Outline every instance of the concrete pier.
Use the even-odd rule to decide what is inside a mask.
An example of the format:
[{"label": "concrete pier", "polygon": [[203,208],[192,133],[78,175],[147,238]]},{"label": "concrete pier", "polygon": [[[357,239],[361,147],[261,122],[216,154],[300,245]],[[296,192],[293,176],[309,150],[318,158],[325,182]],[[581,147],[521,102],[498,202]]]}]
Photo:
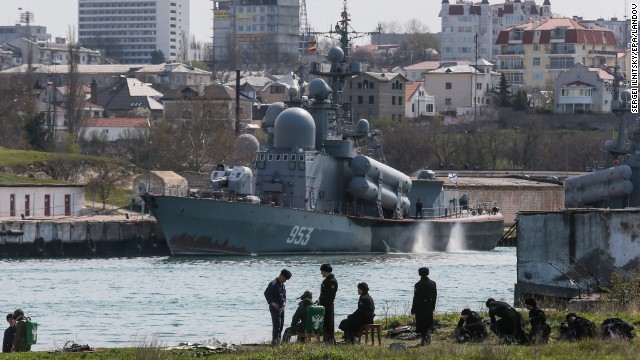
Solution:
[{"label": "concrete pier", "polygon": [[101,257],[124,256],[162,256],[170,254],[163,235],[156,221],[151,219],[134,218],[128,219],[122,215],[116,216],[87,216],[73,217],[17,219],[13,218],[0,218],[0,258],[41,257],[81,257],[92,256]]}]

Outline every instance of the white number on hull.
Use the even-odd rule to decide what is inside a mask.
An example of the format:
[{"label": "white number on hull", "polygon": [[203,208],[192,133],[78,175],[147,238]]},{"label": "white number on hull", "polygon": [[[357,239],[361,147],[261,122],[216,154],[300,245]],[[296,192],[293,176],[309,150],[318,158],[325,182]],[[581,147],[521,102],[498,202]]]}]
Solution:
[{"label": "white number on hull", "polygon": [[301,227],[296,225],[292,229],[289,236],[286,240],[286,243],[292,243],[298,245],[305,246],[309,242],[311,234],[315,228],[309,227]]}]

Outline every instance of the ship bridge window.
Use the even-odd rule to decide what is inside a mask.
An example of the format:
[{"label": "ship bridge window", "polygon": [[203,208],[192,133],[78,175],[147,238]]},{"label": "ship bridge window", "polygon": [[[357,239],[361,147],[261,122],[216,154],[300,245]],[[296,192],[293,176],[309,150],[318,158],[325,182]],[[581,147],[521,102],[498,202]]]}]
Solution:
[{"label": "ship bridge window", "polygon": [[299,157],[298,158],[300,162],[304,161],[304,154],[299,154]]},{"label": "ship bridge window", "polygon": [[282,157],[283,161],[288,161],[288,154],[283,154]]},{"label": "ship bridge window", "polygon": [[276,161],[280,161],[281,160],[281,156],[280,154],[276,154],[275,159]]},{"label": "ship bridge window", "polygon": [[273,161],[273,154],[269,154],[268,157],[268,161]]},{"label": "ship bridge window", "polygon": [[264,161],[265,159],[265,154],[260,154],[260,161]]}]

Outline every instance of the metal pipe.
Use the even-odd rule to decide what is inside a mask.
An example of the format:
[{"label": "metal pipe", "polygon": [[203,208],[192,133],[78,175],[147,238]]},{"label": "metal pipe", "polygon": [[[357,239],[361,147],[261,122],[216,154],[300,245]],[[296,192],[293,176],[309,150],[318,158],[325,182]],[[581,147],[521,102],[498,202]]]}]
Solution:
[{"label": "metal pipe", "polygon": [[579,294],[578,298],[581,299],[581,295],[582,289],[578,283],[572,278],[560,269],[554,265],[551,261],[547,260],[547,262],[559,272],[567,278],[570,282],[578,287]]},{"label": "metal pipe", "polygon": [[586,279],[579,273],[568,264],[562,259],[559,260],[572,271],[576,274],[586,283],[587,291],[587,295],[590,295],[590,285],[588,280]]},{"label": "metal pipe", "polygon": [[566,253],[566,254],[570,259],[576,263],[585,271],[591,276],[595,279],[597,288],[599,292],[600,286],[600,282],[595,274],[594,274],[585,267],[582,263],[572,256],[570,254]]}]

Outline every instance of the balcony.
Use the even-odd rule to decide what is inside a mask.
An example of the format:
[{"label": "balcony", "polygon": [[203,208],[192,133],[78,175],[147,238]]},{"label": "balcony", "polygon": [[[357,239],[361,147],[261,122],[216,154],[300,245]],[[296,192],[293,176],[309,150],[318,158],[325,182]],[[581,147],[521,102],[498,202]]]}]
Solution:
[{"label": "balcony", "polygon": [[501,64],[499,68],[501,69],[499,70],[520,70],[524,69],[524,65],[522,64]]},{"label": "balcony", "polygon": [[615,51],[594,50],[589,50],[588,53],[590,55],[612,56],[617,56],[617,52]]}]

